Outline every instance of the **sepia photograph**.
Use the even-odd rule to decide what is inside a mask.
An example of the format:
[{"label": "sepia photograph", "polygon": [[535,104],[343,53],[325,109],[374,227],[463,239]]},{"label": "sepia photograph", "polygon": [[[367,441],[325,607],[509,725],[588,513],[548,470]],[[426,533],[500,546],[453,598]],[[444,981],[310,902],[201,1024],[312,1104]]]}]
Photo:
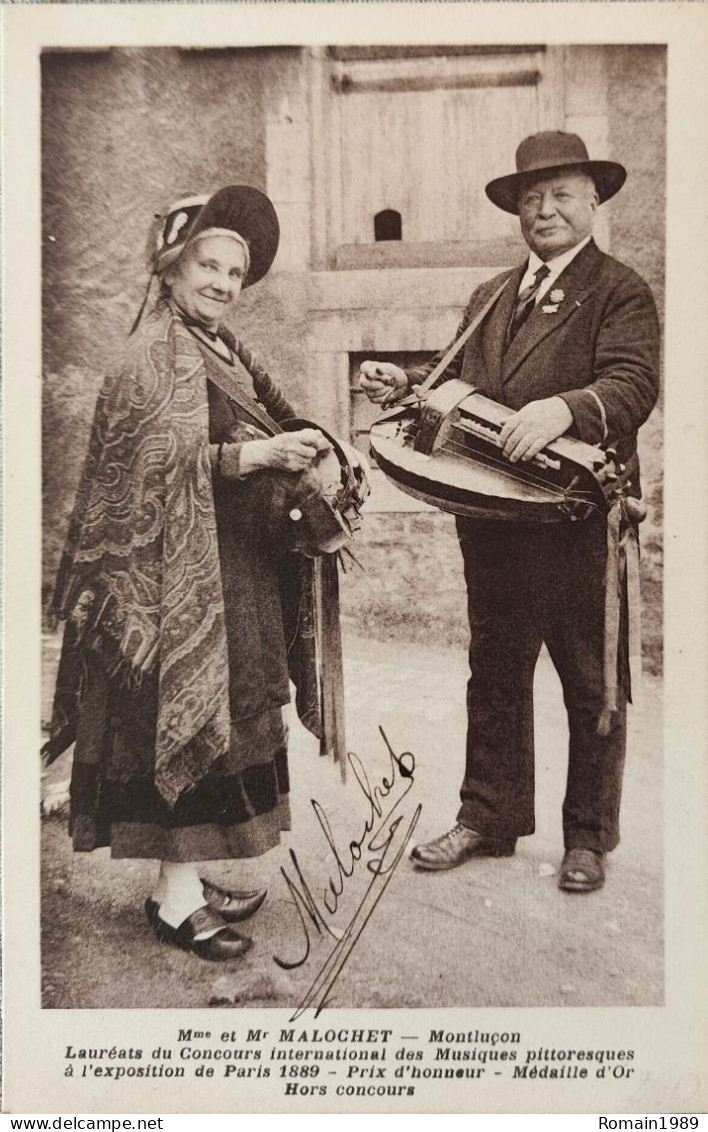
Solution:
[{"label": "sepia photograph", "polygon": [[[341,1007],[659,1004],[663,1001],[661,710],[662,429],[659,328],[664,283],[665,49],[660,46],[422,46],[57,50],[42,53],[44,629],[47,743],[43,953],[45,1006],[208,1006],[216,977],[208,959],[243,960],[220,976],[224,1000],[295,1007],[316,960],[292,967],[308,935],[328,951],[366,892],[375,860],[392,870],[375,931],[363,933],[332,994]],[[639,542],[645,610],[642,659],[639,650]],[[448,348],[472,323],[478,324],[431,383]],[[293,678],[297,707],[282,724]],[[77,942],[69,925],[80,920],[91,929]],[[292,972],[279,978],[274,949]]]},{"label": "sepia photograph", "polygon": [[[473,1111],[523,1111],[536,1095],[547,1111],[591,1111],[591,1095],[606,1086],[613,1111],[700,1111],[703,1088],[692,1057],[658,1086],[654,1059],[676,972],[675,920],[665,912],[676,826],[688,783],[674,774],[677,733],[664,728],[679,702],[665,698],[665,532],[684,530],[680,513],[665,527],[665,486],[692,442],[671,440],[678,390],[667,382],[667,285],[671,286],[671,36],[563,31],[545,35],[505,19],[424,21],[415,37],[392,33],[391,21],[279,22],[263,14],[260,36],[215,6],[201,26],[194,9],[173,4],[161,29],[133,6],[85,29],[67,10],[51,35],[32,28],[31,106],[36,110],[34,328],[37,380],[27,412],[37,556],[26,559],[30,686],[23,760],[35,763],[24,890],[36,916],[25,965],[31,1005],[47,1036],[52,1096],[133,1111],[197,1111],[163,1093],[176,1077],[206,1111]],[[687,673],[685,719],[694,711]]]}]

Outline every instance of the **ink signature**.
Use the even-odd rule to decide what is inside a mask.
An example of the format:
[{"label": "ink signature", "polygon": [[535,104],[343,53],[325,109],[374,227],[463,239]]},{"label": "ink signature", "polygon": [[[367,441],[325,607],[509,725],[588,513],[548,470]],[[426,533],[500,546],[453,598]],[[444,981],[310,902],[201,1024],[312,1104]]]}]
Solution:
[{"label": "ink signature", "polygon": [[[336,868],[324,889],[320,908],[303,873],[294,849],[290,851],[295,878],[283,867],[281,871],[298,913],[304,937],[304,951],[299,959],[287,960],[274,956],[274,960],[283,969],[295,969],[307,961],[311,949],[310,930],[328,934],[338,941],[290,1020],[295,1021],[305,1010],[315,1007],[315,1018],[330,1002],[330,993],[388,885],[401,859],[421,813],[422,805],[418,805],[410,818],[396,812],[412,788],[414,780],[415,758],[411,752],[395,753],[382,727],[380,732],[389,753],[390,769],[372,789],[364,764],[354,753],[347,757],[357,783],[368,803],[368,810],[360,836],[350,841],[344,854],[338,849],[327,813],[316,799],[310,799],[316,818],[331,852]],[[365,866],[372,876],[361,901],[345,930],[340,933],[326,918],[336,914],[347,881],[354,873],[363,856],[370,854]],[[390,796],[399,783],[403,788],[393,801]],[[407,826],[399,836],[399,829],[407,822]]]}]

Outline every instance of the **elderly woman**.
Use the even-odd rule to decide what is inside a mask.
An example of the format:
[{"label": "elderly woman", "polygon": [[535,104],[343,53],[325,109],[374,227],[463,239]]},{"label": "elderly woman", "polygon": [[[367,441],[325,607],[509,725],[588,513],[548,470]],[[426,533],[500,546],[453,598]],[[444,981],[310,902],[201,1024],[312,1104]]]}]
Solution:
[{"label": "elderly woman", "polygon": [[318,734],[321,710],[315,661],[312,565],[299,555],[284,553],[272,536],[273,502],[284,481],[295,489],[330,444],[317,428],[280,431],[279,422],[296,416],[290,404],[249,352],[222,324],[242,290],[267,274],[277,249],[279,234],[276,212],[265,195],[248,186],[229,186],[212,196],[181,200],[162,218],[152,267],[161,284],[160,296],[99,395],[88,454],[57,584],[56,613],[67,621],[47,757],[50,762],[74,740],[70,831],[76,852],[110,845],[112,857],[153,858],[162,862],[146,915],[159,937],[208,960],[241,956],[252,942],[231,926],[259,908],[265,892],[232,893],[204,880],[199,862],[255,856],[272,848],[288,825],[287,733],[280,708],[290,699],[289,677],[296,681],[299,718]]}]

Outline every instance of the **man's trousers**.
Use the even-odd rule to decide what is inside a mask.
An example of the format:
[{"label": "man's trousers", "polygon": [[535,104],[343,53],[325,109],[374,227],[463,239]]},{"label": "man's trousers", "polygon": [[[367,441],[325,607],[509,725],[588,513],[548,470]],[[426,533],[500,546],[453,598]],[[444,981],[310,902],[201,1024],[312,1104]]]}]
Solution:
[{"label": "man's trousers", "polygon": [[598,736],[597,728],[603,707],[604,584],[606,555],[606,530],[603,516],[575,522],[518,524],[501,521],[457,519],[468,592],[470,632],[470,675],[467,693],[468,725],[466,763],[458,821],[484,835],[507,838],[534,833],[534,756],[533,675],[541,646],[544,641],[561,680],[569,727],[569,753],[563,824],[565,847],[610,851],[619,841],[619,813],[626,738],[626,681],[621,681],[617,705],[607,737]]}]

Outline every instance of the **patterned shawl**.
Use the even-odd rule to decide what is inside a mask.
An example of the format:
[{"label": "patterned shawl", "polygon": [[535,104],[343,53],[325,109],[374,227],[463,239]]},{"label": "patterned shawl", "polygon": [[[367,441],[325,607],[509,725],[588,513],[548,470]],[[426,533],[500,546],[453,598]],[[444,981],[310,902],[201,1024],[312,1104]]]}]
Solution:
[{"label": "patterned shawl", "polygon": [[[169,306],[161,302],[131,340],[118,368],[108,376],[98,397],[89,448],[57,582],[55,613],[68,620],[63,673],[59,672],[57,705],[49,754],[55,757],[72,739],[71,709],[61,710],[61,692],[78,688],[77,656],[87,647],[100,650],[114,672],[138,683],[146,673],[157,673],[158,705],[155,784],[169,804],[208,772],[228,750],[230,726],[226,632],[208,442],[208,407],[204,361],[198,343]],[[57,734],[64,727],[64,747]]]}]

